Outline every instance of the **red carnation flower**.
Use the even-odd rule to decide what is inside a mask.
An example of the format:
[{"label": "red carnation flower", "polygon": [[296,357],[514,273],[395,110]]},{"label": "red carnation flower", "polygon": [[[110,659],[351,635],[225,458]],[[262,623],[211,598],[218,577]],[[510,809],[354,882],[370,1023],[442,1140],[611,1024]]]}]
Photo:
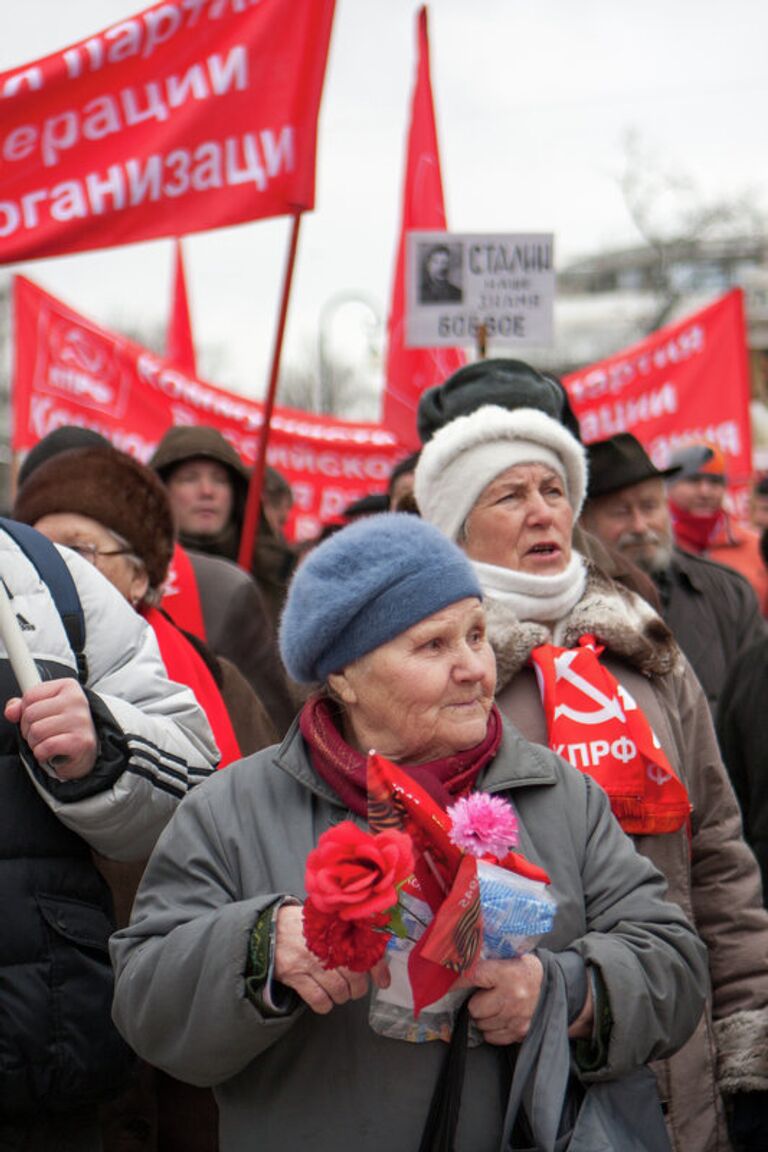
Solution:
[{"label": "red carnation flower", "polygon": [[341,967],[358,972],[368,972],[384,956],[389,936],[387,932],[388,914],[384,912],[364,919],[345,920],[334,914],[327,914],[318,910],[312,900],[308,899],[303,906],[303,925],[305,939],[308,947],[320,960],[326,969]]}]

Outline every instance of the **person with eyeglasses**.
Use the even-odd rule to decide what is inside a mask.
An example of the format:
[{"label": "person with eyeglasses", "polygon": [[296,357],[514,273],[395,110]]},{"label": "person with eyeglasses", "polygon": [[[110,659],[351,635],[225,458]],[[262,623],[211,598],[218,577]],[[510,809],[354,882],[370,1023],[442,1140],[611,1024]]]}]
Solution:
[{"label": "person with eyeglasses", "polygon": [[[0,526],[0,572],[10,608],[0,644],[0,902],[3,911],[0,945],[0,1145],[4,1150],[90,1152],[101,1149],[99,1105],[129,1079],[136,1060],[111,1023],[113,980],[106,944],[115,924],[110,892],[93,859],[102,852],[130,867],[147,856],[178,802],[194,783],[212,773],[219,758],[208,723],[189,689],[169,679],[149,628],[99,572],[72,551],[57,550],[31,532],[17,540],[18,525]],[[81,653],[72,648],[52,588],[63,588],[72,578],[86,633]],[[18,651],[6,637],[15,635],[14,618],[41,680],[30,685],[19,669]],[[93,555],[100,565],[125,559]],[[99,542],[107,552],[122,547]]]},{"label": "person with eyeglasses", "polygon": [[[214,656],[202,643],[180,629],[159,607],[175,541],[174,523],[166,488],[151,469],[109,445],[62,451],[34,468],[19,489],[14,506],[15,517],[78,554],[99,570],[151,627],[170,678],[190,687],[210,724],[221,755],[220,768],[273,743],[277,735],[258,696],[233,665]],[[212,1094],[170,1081],[154,1070],[144,1070],[141,1081],[149,1089],[138,1098],[131,1092],[110,1109],[104,1135],[104,1152],[118,1152],[121,1137],[130,1125],[157,1109],[160,1146],[167,1152],[214,1152],[217,1147],[217,1118]],[[106,860],[98,861],[112,888],[119,924],[126,924],[139,877]]]},{"label": "person with eyeglasses", "polygon": [[[151,465],[161,478],[170,499],[176,532],[175,548],[164,584],[162,599],[157,606],[169,615],[177,625],[207,646],[220,660],[224,669],[233,664],[258,697],[279,737],[287,731],[299,706],[299,697],[287,683],[265,599],[255,579],[223,552],[219,554],[197,549],[199,542],[187,538],[165,475]],[[19,468],[16,488],[21,489],[35,470],[48,460],[68,450],[112,446],[108,439],[92,429],[78,425],[63,425],[50,431],[27,452]],[[182,435],[180,445],[170,433],[167,440],[184,454],[190,445],[196,451],[202,448],[203,454],[220,448],[225,458],[236,460],[247,482],[247,472],[234,451],[215,429],[177,429]],[[235,506],[242,512],[241,491],[239,487]]]}]

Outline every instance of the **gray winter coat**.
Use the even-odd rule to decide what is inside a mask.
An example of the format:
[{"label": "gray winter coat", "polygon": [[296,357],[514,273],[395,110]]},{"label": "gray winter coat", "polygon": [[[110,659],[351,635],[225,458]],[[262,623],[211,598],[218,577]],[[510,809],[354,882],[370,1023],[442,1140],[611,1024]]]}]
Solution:
[{"label": "gray winter coat", "polygon": [[[738,806],[718,749],[709,710],[702,688],[666,627],[645,602],[591,568],[585,595],[568,616],[558,624],[557,645],[576,645],[581,634],[593,634],[605,648],[604,662],[636,700],[660,741],[675,772],[686,786],[692,806],[691,828],[664,835],[637,837],[637,847],[666,876],[670,897],[684,909],[708,946],[712,994],[695,1036],[674,1057],[656,1068],[675,1152],[725,1152],[730,1148],[720,1093],[768,1090],[768,916],[763,908],[759,869],[743,838]],[[501,711],[529,740],[547,743],[546,720],[534,674],[527,662],[531,648],[552,639],[545,625],[519,621],[503,604],[486,602],[490,637],[496,653],[499,676],[497,699]]]},{"label": "gray winter coat", "polygon": [[[120,1030],[141,1056],[183,1080],[214,1086],[221,1113],[221,1152],[290,1152],[303,1148],[332,1152],[349,1145],[359,1152],[416,1149],[444,1050],[439,1041],[419,1045],[381,1037],[368,1027],[366,1001],[351,1002],[322,1016],[301,1008],[282,1018],[263,1019],[245,995],[244,974],[249,935],[260,911],[284,893],[303,897],[305,857],[325,829],[350,815],[311,767],[303,738],[294,724],[283,744],[244,760],[204,784],[184,802],[153,854],[136,902],[131,926],[113,937],[112,953],[117,975],[114,1016]],[[573,949],[601,972],[615,1016],[606,1060],[592,1078],[612,1078],[684,1044],[699,1019],[706,983],[704,949],[679,909],[664,899],[664,884],[655,868],[637,854],[612,817],[602,790],[550,752],[532,745],[507,726],[500,749],[478,784],[483,790],[506,794],[514,801],[521,825],[520,851],[549,871],[558,908],[554,928],[542,943],[554,951]],[[484,1044],[469,1050],[457,1142],[458,1152],[496,1152],[509,1082],[504,1049]]]}]

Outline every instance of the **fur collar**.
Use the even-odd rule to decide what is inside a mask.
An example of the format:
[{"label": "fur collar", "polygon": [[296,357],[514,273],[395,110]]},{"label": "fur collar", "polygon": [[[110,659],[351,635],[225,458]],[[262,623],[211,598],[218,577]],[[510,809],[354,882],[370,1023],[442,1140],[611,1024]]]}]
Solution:
[{"label": "fur collar", "polygon": [[[586,586],[582,598],[567,616],[558,623],[558,646],[574,647],[583,634],[592,634],[610,653],[623,659],[647,676],[668,674],[677,662],[678,648],[669,628],[641,597],[608,577],[598,568],[588,563]],[[497,691],[504,687],[526,663],[533,648],[552,641],[552,631],[544,624],[520,621],[507,606],[486,598],[485,605],[489,638],[496,654],[498,673]]]}]

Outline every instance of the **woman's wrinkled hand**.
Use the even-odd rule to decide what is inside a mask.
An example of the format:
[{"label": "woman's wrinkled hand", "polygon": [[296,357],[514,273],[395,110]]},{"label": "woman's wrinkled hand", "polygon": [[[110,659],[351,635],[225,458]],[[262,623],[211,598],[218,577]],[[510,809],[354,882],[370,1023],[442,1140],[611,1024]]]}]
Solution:
[{"label": "woman's wrinkled hand", "polygon": [[506,960],[479,960],[472,974],[472,982],[477,989],[468,1002],[469,1013],[487,1043],[501,1045],[521,1042],[528,1031],[540,996],[543,977],[542,963],[533,953],[518,958]]},{"label": "woman's wrinkled hand", "polygon": [[302,910],[300,906],[282,906],[276,915],[274,967],[274,978],[280,983],[290,988],[316,1013],[326,1014],[335,1006],[366,996],[371,980],[377,987],[384,988],[389,985],[390,977],[386,960],[382,960],[368,973],[356,973],[345,968],[325,969],[306,945],[303,931]]},{"label": "woman's wrinkled hand", "polygon": [[98,740],[87,699],[80,685],[72,677],[41,682],[29,689],[23,696],[9,699],[4,710],[5,720],[19,725],[21,733],[35,758],[41,765],[54,764],[57,777],[62,780],[75,780],[86,776],[94,769],[98,751]]}]

